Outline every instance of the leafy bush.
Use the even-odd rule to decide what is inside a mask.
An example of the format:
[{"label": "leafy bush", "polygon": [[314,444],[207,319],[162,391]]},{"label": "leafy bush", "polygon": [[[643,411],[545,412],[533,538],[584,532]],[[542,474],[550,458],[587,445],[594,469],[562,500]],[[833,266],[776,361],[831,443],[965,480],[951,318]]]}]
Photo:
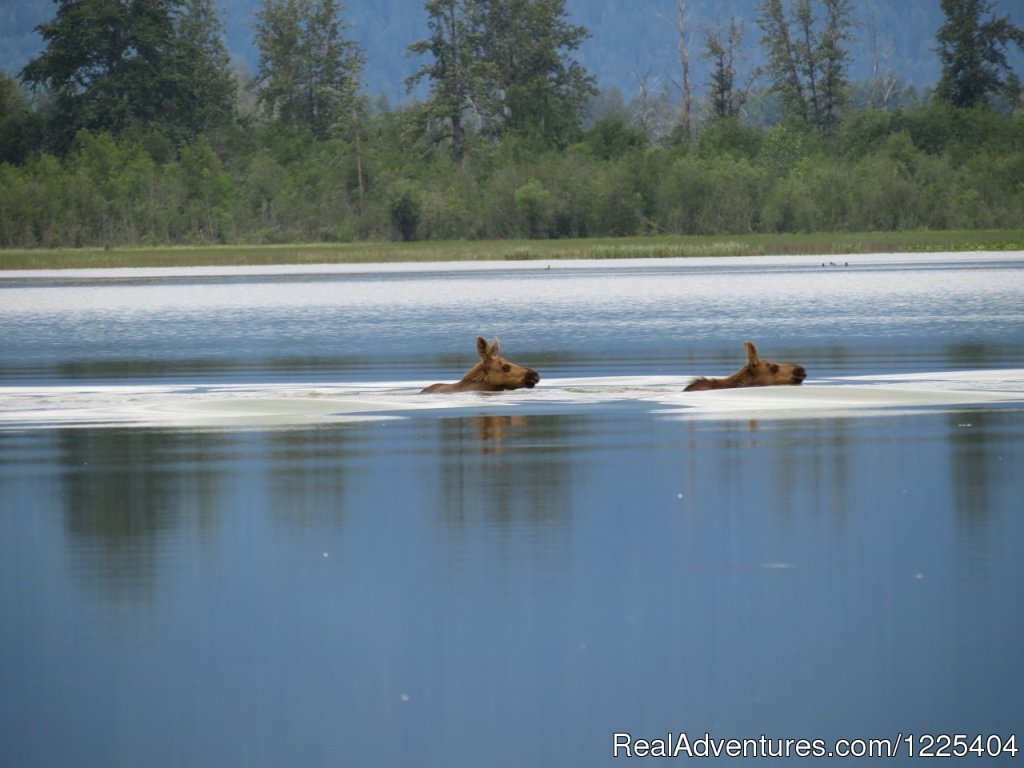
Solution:
[{"label": "leafy bush", "polygon": [[385,111],[363,119],[359,136],[318,140],[300,130],[258,125],[241,131],[243,140],[219,148],[208,136],[171,149],[161,135],[80,132],[66,158],[37,153],[18,163],[0,163],[0,248],[59,246],[424,239],[429,240],[627,236],[648,233],[723,235],[764,232],[877,231],[912,228],[1015,228],[1024,226],[1024,116],[960,110],[934,104],[904,113],[857,112],[849,114],[829,141],[789,123],[758,131],[727,120],[709,125],[696,144],[649,144],[619,118],[600,121],[579,143],[563,150],[535,151],[514,136],[493,144],[476,135],[461,165],[445,150],[424,144],[404,111]]}]

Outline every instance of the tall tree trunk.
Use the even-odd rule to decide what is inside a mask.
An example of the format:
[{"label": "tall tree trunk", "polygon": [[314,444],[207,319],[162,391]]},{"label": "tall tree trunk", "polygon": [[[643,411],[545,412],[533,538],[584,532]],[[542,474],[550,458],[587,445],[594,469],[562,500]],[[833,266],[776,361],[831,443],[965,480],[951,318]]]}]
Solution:
[{"label": "tall tree trunk", "polygon": [[354,131],[355,153],[359,199],[359,213],[362,214],[365,210],[365,190],[363,169],[361,151],[361,146],[360,123],[357,110],[353,107],[352,112]]},{"label": "tall tree trunk", "polygon": [[691,125],[692,91],[689,80],[689,61],[688,46],[686,38],[687,17],[686,12],[686,0],[676,0],[676,8],[677,12],[676,27],[678,35],[678,50],[681,73],[681,81],[682,103],[680,119],[680,125],[685,136],[688,140],[691,135]]}]

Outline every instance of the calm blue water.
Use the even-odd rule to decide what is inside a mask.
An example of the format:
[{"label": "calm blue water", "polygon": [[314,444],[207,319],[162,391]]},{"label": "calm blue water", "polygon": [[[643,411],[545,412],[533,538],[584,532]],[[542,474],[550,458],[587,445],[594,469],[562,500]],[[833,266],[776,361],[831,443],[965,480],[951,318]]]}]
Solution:
[{"label": "calm blue water", "polygon": [[[669,733],[720,738],[880,738],[915,733],[1014,734],[1022,741],[1024,534],[1024,409],[1018,404],[901,410],[889,416],[694,419],[664,415],[636,401],[511,413],[483,396],[480,406],[294,429],[0,428],[0,759],[11,766],[594,766],[631,762],[612,755],[614,733],[659,740]],[[203,277],[0,278],[0,391],[26,383],[454,380],[472,363],[475,335],[500,335],[506,356],[554,376],[731,373],[742,361],[742,339],[755,338],[765,356],[803,363],[816,376],[1020,368],[1024,360],[1024,259],[977,257],[882,260],[834,270],[805,259],[648,266]]]},{"label": "calm blue water", "polygon": [[785,361],[797,356],[820,375],[1021,365],[1024,355],[1024,256],[979,254],[953,257],[859,257],[846,268],[823,267],[816,258],[674,260],[630,267],[610,263],[517,263],[506,268],[420,267],[414,272],[388,267],[272,274],[181,270],[177,276],[107,272],[105,277],[72,278],[56,273],[35,278],[0,278],[0,381],[61,381],[70,378],[129,380],[181,377],[207,379],[319,378],[337,382],[461,374],[475,359],[474,338],[500,336],[505,354],[553,376],[705,372],[708,364],[729,373],[743,361],[742,340],[755,339],[764,354]]}]

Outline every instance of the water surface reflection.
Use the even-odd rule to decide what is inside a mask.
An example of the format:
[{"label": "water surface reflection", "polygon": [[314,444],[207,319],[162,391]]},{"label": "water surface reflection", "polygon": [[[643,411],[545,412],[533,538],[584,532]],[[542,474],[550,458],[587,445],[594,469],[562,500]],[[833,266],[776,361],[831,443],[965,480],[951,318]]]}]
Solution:
[{"label": "water surface reflection", "polygon": [[[1022,596],[1024,417],[1019,401],[808,416],[697,417],[633,397],[543,400],[543,381],[531,407],[485,396],[438,410],[360,411],[361,421],[247,429],[57,428],[25,421],[0,430],[0,737],[5,764],[36,767],[360,765],[431,766],[610,765],[614,732],[655,739],[680,730],[719,737],[850,738],[905,733],[1015,733],[1024,682]],[[823,274],[803,264],[648,269],[634,274],[585,269],[574,278],[513,270],[496,274],[164,281],[158,284],[0,283],[0,376],[7,384],[37,377],[77,387],[80,379],[137,382],[182,376],[199,390],[220,378],[441,379],[465,368],[467,339],[494,332],[545,377],[734,371],[741,339],[752,336],[773,358],[799,360],[814,378],[1019,367],[1024,336],[1019,259],[973,269],[948,260],[920,271],[889,265]],[[483,284],[521,298],[506,315],[464,309]]]},{"label": "water surface reflection", "polygon": [[[883,419],[692,421],[659,419],[613,409],[598,414],[445,416],[302,430],[201,434],[151,430],[38,431],[0,437],[5,493],[1,549],[7,572],[0,607],[19,629],[3,631],[4,730],[22,766],[68,757],[51,732],[73,736],[79,765],[328,762],[343,754],[357,762],[411,765],[542,762],[588,766],[606,760],[613,730],[655,734],[681,728],[736,734],[796,732],[838,736],[886,727],[1010,729],[1022,668],[1013,649],[1024,638],[1018,613],[999,606],[1019,596],[1022,522],[1016,511],[1024,422],[1019,412],[977,411]],[[38,559],[24,549],[39,523],[58,512],[69,560]],[[52,724],[46,735],[32,726],[46,713]],[[75,649],[56,669],[51,666],[67,643]],[[958,619],[957,607],[972,606],[970,624]],[[94,708],[119,713],[94,723]]]}]

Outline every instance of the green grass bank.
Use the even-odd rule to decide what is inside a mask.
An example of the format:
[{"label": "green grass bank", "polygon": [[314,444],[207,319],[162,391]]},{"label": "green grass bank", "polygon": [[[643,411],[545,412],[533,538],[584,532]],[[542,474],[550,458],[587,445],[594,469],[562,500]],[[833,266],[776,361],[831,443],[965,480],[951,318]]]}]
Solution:
[{"label": "green grass bank", "polygon": [[877,253],[912,253],[950,251],[993,251],[1024,250],[1024,230],[923,231],[712,236],[680,236],[562,240],[518,240],[392,243],[376,242],[288,245],[255,245],[118,248],[0,250],[0,270],[40,270],[96,268],[281,265],[454,261],[598,259],[817,254],[831,256]]}]

